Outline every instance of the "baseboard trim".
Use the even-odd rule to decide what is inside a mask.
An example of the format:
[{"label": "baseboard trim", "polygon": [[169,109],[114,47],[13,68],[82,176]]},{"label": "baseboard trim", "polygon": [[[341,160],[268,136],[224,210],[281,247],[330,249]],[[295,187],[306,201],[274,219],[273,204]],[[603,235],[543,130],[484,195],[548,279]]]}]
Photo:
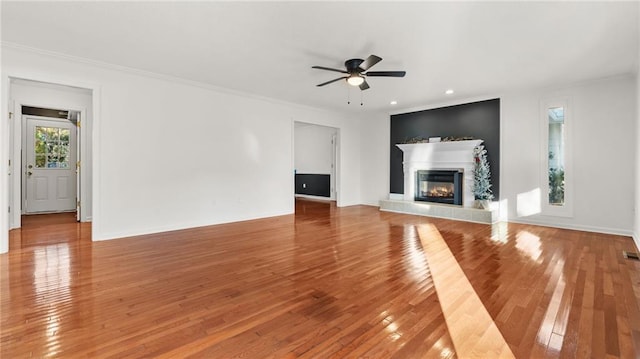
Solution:
[{"label": "baseboard trim", "polygon": [[639,253],[640,251],[640,236],[639,234],[634,232],[632,236],[634,242],[636,247],[636,251],[637,249]]},{"label": "baseboard trim", "polygon": [[[544,222],[538,221],[515,219],[508,219],[508,223],[516,223],[534,225],[556,228],[573,230],[589,232],[607,234],[626,236],[633,238],[634,234],[633,231],[605,227],[587,226],[580,225],[562,224],[552,224]],[[634,239],[637,246],[639,242]]]}]

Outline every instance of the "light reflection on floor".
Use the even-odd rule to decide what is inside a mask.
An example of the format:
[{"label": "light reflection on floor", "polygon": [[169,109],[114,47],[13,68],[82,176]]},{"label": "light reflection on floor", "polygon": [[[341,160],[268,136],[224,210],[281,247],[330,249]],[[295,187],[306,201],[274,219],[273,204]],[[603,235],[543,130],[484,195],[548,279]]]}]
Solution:
[{"label": "light reflection on floor", "polygon": [[538,263],[541,263],[540,257],[542,253],[540,239],[540,237],[529,232],[525,230],[519,231],[516,235],[516,248],[526,255],[532,260]]},{"label": "light reflection on floor", "polygon": [[414,225],[405,224],[403,230],[403,239],[407,241],[408,256],[405,256],[405,266],[410,269],[410,273],[413,279],[417,281],[422,281],[424,278],[424,274],[427,270],[427,265],[422,246],[420,245],[418,236]]},{"label": "light reflection on floor", "polygon": [[417,226],[419,235],[430,270],[447,327],[455,348],[456,356],[463,358],[514,358],[513,353],[458,263],[436,226],[431,223]]},{"label": "light reflection on floor", "polygon": [[560,318],[558,315],[561,302],[564,295],[566,284],[563,270],[565,263],[565,259],[559,259],[554,265],[553,273],[560,273],[560,277],[557,283],[548,306],[541,326],[536,338],[541,345],[546,346],[550,349],[558,352],[561,350],[567,322],[569,314],[568,310],[562,311]]}]

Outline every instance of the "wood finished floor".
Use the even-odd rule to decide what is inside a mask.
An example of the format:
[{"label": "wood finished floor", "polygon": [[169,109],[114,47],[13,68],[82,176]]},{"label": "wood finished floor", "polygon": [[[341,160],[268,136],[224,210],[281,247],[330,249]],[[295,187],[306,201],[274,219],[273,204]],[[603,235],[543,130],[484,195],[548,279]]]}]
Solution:
[{"label": "wood finished floor", "polygon": [[640,357],[640,262],[622,259],[621,250],[635,250],[631,238],[516,224],[485,225],[382,212],[368,205],[339,208],[326,203],[297,200],[294,215],[101,242],[90,242],[90,225],[77,223],[68,215],[25,218],[23,229],[10,232],[10,253],[0,255],[0,358],[52,357],[95,357],[293,358],[298,357],[445,358],[458,356],[443,314],[417,230],[419,225],[432,224],[446,243],[515,357],[630,358]]}]

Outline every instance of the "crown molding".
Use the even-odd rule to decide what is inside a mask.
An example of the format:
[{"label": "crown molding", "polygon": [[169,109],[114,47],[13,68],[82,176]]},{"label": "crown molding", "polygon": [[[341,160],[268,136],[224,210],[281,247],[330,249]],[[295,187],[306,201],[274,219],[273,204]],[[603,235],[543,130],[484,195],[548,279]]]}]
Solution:
[{"label": "crown molding", "polygon": [[0,41],[0,47],[55,58],[81,64],[89,65],[108,70],[121,72],[133,75],[155,79],[203,89],[214,92],[257,100],[279,105],[291,106],[295,108],[324,113],[328,113],[341,116],[354,117],[354,114],[328,109],[299,104],[270,97],[227,88],[207,83],[155,72],[115,64],[82,57],[57,52],[6,41]]}]

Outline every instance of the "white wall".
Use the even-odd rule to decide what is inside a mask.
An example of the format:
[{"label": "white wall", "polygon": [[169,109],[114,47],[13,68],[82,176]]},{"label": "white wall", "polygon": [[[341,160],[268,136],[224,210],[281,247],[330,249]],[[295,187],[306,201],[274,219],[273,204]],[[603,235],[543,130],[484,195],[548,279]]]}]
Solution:
[{"label": "white wall", "polygon": [[361,175],[362,203],[375,206],[379,206],[379,201],[385,199],[389,199],[389,191],[390,141],[390,114],[373,114],[365,116],[362,120],[361,141],[362,145],[361,150]]},{"label": "white wall", "polygon": [[[20,113],[20,104],[32,106],[68,110],[82,110],[86,116],[90,117],[92,113],[92,95],[90,90],[21,80],[11,80],[10,98],[14,106],[13,110],[14,114]],[[13,118],[14,130],[14,140],[12,162],[14,166],[11,175],[14,189],[13,196],[12,212],[14,219],[13,224],[19,223],[20,211],[21,190],[20,175],[20,139],[19,132],[21,128],[19,114]],[[91,187],[92,183],[91,176],[92,169],[91,164],[91,142],[89,136],[82,138],[81,144],[82,152],[82,161],[81,170],[86,177],[82,178],[83,220],[91,220]],[[82,125],[87,127],[86,133],[91,133],[91,118],[81,119]]]},{"label": "white wall", "polygon": [[[9,121],[3,116],[9,112],[8,107],[9,102],[8,100],[9,80],[5,73],[5,69],[0,65],[0,208],[8,208],[10,195],[9,188],[9,170],[8,165],[10,157],[10,132]],[[8,251],[8,243],[9,213],[6,215],[0,215],[0,254]],[[4,52],[0,45],[0,57]],[[0,261],[6,263],[9,261]],[[3,267],[2,270],[7,269]]]},{"label": "white wall", "polygon": [[295,124],[295,151],[294,149],[295,167],[298,173],[325,174],[330,174],[332,170],[331,166],[332,162],[332,138],[338,131],[334,128],[297,122]]},{"label": "white wall", "polygon": [[633,236],[637,249],[640,249],[640,63],[636,75],[636,93],[635,136],[635,193],[634,220],[634,231]]},{"label": "white wall", "polygon": [[633,213],[634,215],[634,229],[633,236],[637,249],[640,249],[640,72],[636,76],[636,100],[637,106],[636,110],[635,137],[635,188],[635,204]]},{"label": "white wall", "polygon": [[[293,213],[293,121],[302,121],[340,128],[341,150],[338,206],[360,203],[359,120],[346,115],[248,96],[159,76],[155,77],[62,57],[5,47],[2,52],[3,81],[9,76],[61,83],[91,83],[98,89],[93,134],[94,176],[93,239],[97,240]],[[0,136],[0,150],[6,147],[7,135],[4,130]],[[1,224],[2,246],[6,243],[6,221]],[[0,177],[6,176],[7,167],[5,161],[0,166]]]},{"label": "white wall", "polygon": [[[635,132],[636,94],[634,77],[630,75],[589,82],[574,86],[551,89],[517,92],[506,94],[502,97],[502,185],[501,192],[503,200],[507,199],[509,220],[530,223],[610,233],[631,234],[633,227],[633,213],[635,189]],[[570,98],[573,146],[572,150],[574,179],[574,197],[573,216],[569,218],[531,214],[523,209],[530,208],[526,194],[542,187],[540,172],[542,167],[540,123],[539,107],[541,98]]]}]

